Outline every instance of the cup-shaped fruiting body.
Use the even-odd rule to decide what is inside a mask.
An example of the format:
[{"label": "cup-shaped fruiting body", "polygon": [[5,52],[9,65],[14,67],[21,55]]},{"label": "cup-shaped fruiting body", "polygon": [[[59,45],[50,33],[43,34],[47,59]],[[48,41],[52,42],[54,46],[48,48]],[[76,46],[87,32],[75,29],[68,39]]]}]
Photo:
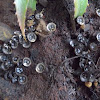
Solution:
[{"label": "cup-shaped fruiting body", "polygon": [[81,72],[80,79],[82,82],[87,82],[89,77],[89,74],[87,72],[83,72],[82,74]]},{"label": "cup-shaped fruiting body", "polygon": [[85,82],[85,86],[89,88],[92,87],[92,82]]},{"label": "cup-shaped fruiting body", "polygon": [[17,56],[13,57],[12,58],[12,62],[16,64],[17,64],[18,60],[19,62],[19,57]]},{"label": "cup-shaped fruiting body", "polygon": [[39,63],[39,65],[38,63],[35,69],[37,71],[35,72],[42,73],[44,72],[46,67],[45,66],[43,63]]},{"label": "cup-shaped fruiting body", "polygon": [[3,46],[2,50],[4,54],[11,54],[12,52],[11,46],[7,45],[9,44],[4,43]]},{"label": "cup-shaped fruiting body", "polygon": [[9,73],[8,77],[11,79],[17,76],[15,72],[12,70],[8,71]]},{"label": "cup-shaped fruiting body", "polygon": [[43,14],[42,12],[35,14],[35,18],[38,20],[42,19],[44,15]]},{"label": "cup-shaped fruiting body", "polygon": [[97,10],[96,8],[96,13],[100,18],[100,8],[99,8]]},{"label": "cup-shaped fruiting body", "polygon": [[[19,42],[23,47],[23,44],[25,44],[29,45],[29,43],[27,39],[25,40],[22,34],[17,35],[19,36]],[[25,35],[26,35],[26,34],[25,33]],[[27,46],[26,47],[27,49]]]},{"label": "cup-shaped fruiting body", "polygon": [[74,48],[75,47],[80,43],[74,39],[69,39],[68,41],[70,45],[70,46]]},{"label": "cup-shaped fruiting body", "polygon": [[35,32],[36,28],[34,25],[31,26],[27,29],[31,32]]},{"label": "cup-shaped fruiting body", "polygon": [[19,43],[22,44],[23,42],[24,41],[25,41],[21,33],[19,36]]},{"label": "cup-shaped fruiting body", "polygon": [[84,20],[83,16],[79,16],[78,18],[77,16],[77,23],[80,25],[84,25],[85,24],[85,20]]},{"label": "cup-shaped fruiting body", "polygon": [[11,80],[12,83],[17,83],[18,81],[18,76],[16,76],[18,75],[14,76]]},{"label": "cup-shaped fruiting body", "polygon": [[84,51],[82,52],[82,56],[85,57],[89,54],[89,49],[88,51]]},{"label": "cup-shaped fruiting body", "polygon": [[14,41],[19,42],[19,36],[17,35],[13,35],[11,39]]},{"label": "cup-shaped fruiting body", "polygon": [[95,51],[99,50],[98,49],[98,47],[96,43],[92,42],[91,44],[90,42],[90,50]]},{"label": "cup-shaped fruiting body", "polygon": [[91,82],[94,82],[95,78],[94,75],[93,75],[87,71],[88,72],[83,72],[80,76],[80,80],[83,82],[89,82],[87,81]]},{"label": "cup-shaped fruiting body", "polygon": [[79,27],[85,31],[87,31],[88,30],[85,24],[85,20],[84,20],[83,16],[79,16],[78,18],[77,16],[77,23],[82,26]]},{"label": "cup-shaped fruiting body", "polygon": [[86,39],[82,34],[78,34],[77,39],[78,41],[84,43]]},{"label": "cup-shaped fruiting body", "polygon": [[9,66],[5,65],[5,63],[1,63],[0,68],[1,69],[5,71],[9,69]]},{"label": "cup-shaped fruiting body", "polygon": [[27,57],[24,57],[23,60],[23,64],[25,67],[29,67],[31,64],[31,59]]},{"label": "cup-shaped fruiting body", "polygon": [[18,76],[19,75],[23,73],[23,68],[19,67],[17,67],[15,68],[15,72]]},{"label": "cup-shaped fruiting body", "polygon": [[18,75],[13,71],[8,71],[8,77],[7,75],[8,79],[10,79],[12,83],[16,83],[18,80]]},{"label": "cup-shaped fruiting body", "polygon": [[27,34],[27,37],[28,41],[33,42],[35,42],[37,38],[36,34],[33,32],[31,32]]},{"label": "cup-shaped fruiting body", "polygon": [[80,43],[78,46],[76,46],[74,51],[76,55],[78,55],[82,54],[82,52],[84,49],[84,45]]},{"label": "cup-shaped fruiting body", "polygon": [[75,41],[74,40],[70,40],[69,44],[71,45],[69,46],[75,47]]},{"label": "cup-shaped fruiting body", "polygon": [[5,65],[9,67],[10,69],[10,67],[14,67],[14,63],[10,60],[7,60],[5,63]]},{"label": "cup-shaped fruiting body", "polygon": [[31,42],[27,41],[29,40],[24,40],[22,44],[23,47],[25,48],[29,48],[31,46]]},{"label": "cup-shaped fruiting body", "polygon": [[91,70],[92,68],[90,66],[86,65],[85,67],[84,65],[84,71],[86,71],[86,72]]},{"label": "cup-shaped fruiting body", "polygon": [[20,31],[16,31],[15,30],[14,35],[21,35],[21,32]]},{"label": "cup-shaped fruiting body", "polygon": [[22,67],[23,65],[23,59],[18,59],[17,64],[18,67]]},{"label": "cup-shaped fruiting body", "polygon": [[56,31],[56,24],[52,22],[50,23],[48,23],[47,26],[47,30],[48,32],[52,32]]},{"label": "cup-shaped fruiting body", "polygon": [[87,60],[83,58],[80,58],[80,60],[79,64],[80,68],[84,68],[86,64],[86,62]]},{"label": "cup-shaped fruiting body", "polygon": [[23,74],[22,74],[20,75],[19,75],[18,79],[18,83],[22,85],[26,84],[27,82],[27,76]]},{"label": "cup-shaped fruiting body", "polygon": [[100,31],[96,36],[97,39],[100,43]]},{"label": "cup-shaped fruiting body", "polygon": [[34,15],[30,16],[27,20],[27,27],[28,27],[32,26],[36,24],[35,20],[35,16]]},{"label": "cup-shaped fruiting body", "polygon": [[88,41],[89,41],[86,37],[81,34],[78,34],[77,39],[78,41],[86,45],[87,46],[88,45]]},{"label": "cup-shaped fruiting body", "polygon": [[95,78],[93,74],[89,74],[88,81],[90,82],[94,82]]},{"label": "cup-shaped fruiting body", "polygon": [[35,14],[31,15],[26,19],[31,20],[33,19],[34,20],[35,19],[35,15],[33,15]]},{"label": "cup-shaped fruiting body", "polygon": [[0,61],[3,62],[7,61],[8,59],[8,57],[2,53],[0,53]]},{"label": "cup-shaped fruiting body", "polygon": [[9,71],[4,74],[4,79],[6,80],[10,80],[9,73]]},{"label": "cup-shaped fruiting body", "polygon": [[93,62],[92,61],[88,61],[88,65],[91,66],[93,66]]},{"label": "cup-shaped fruiting body", "polygon": [[13,40],[10,40],[9,42],[11,46],[12,49],[16,49],[18,46],[18,42]]},{"label": "cup-shaped fruiting body", "polygon": [[90,51],[87,55],[84,56],[87,57],[89,59],[93,59],[93,57]]}]

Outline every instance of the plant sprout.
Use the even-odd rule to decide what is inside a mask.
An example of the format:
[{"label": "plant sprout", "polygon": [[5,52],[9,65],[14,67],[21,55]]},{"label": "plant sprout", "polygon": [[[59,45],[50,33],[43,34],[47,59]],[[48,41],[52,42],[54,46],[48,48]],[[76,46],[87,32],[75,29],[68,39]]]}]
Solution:
[{"label": "plant sprout", "polygon": [[36,10],[36,0],[15,0],[14,2],[16,9],[16,13],[18,20],[19,25],[23,36],[24,38],[25,39],[26,39],[25,34],[25,26],[26,12],[28,8],[31,8],[33,12],[34,11]]},{"label": "plant sprout", "polygon": [[74,14],[74,18],[79,17],[77,16],[82,16],[86,11],[86,9],[88,5],[88,0],[74,0],[74,5],[75,9],[74,7],[75,11]]}]

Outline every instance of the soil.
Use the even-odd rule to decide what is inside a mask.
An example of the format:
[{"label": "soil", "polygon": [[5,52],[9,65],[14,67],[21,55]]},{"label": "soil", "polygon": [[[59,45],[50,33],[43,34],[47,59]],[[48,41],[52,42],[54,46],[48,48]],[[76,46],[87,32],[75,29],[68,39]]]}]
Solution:
[{"label": "soil", "polygon": [[[10,82],[5,80],[1,76],[0,81],[0,100],[100,100],[99,97],[100,92],[99,92],[95,95],[94,91],[93,91],[85,86],[83,82],[80,81],[79,76],[76,76],[73,74],[78,67],[79,67],[78,63],[79,59],[66,60],[69,58],[75,56],[73,48],[67,43],[67,40],[68,36],[72,36],[71,35],[75,37],[81,32],[80,27],[76,22],[76,32],[73,31],[72,25],[70,21],[70,16],[68,11],[64,4],[66,4],[60,0],[48,0],[48,4],[45,8],[42,5],[38,4],[37,5],[37,12],[41,11],[43,8],[44,8],[44,13],[46,23],[51,22],[55,22],[57,26],[57,30],[51,35],[47,37],[42,39],[38,38],[36,42],[32,44],[31,48],[27,49],[25,49],[20,46],[15,50],[13,52],[14,55],[18,55],[22,57],[26,56],[31,58],[32,60],[32,65],[28,68],[24,68],[25,72],[25,73],[28,77],[28,81],[26,85],[24,85],[14,84]],[[86,12],[84,16],[86,22],[85,23],[90,25],[90,28],[84,32],[82,31],[84,35],[89,36],[91,37],[96,35],[100,30],[100,17],[97,16],[95,11],[97,7],[98,7],[100,2],[99,0],[93,1],[94,0],[89,0],[89,5]],[[13,0],[1,0],[0,3],[0,22],[2,22],[6,24],[11,27],[12,30],[17,31],[15,30],[20,30],[17,22],[17,18],[15,14],[15,8],[13,4]],[[40,74],[35,71],[35,66],[39,63],[40,63],[43,62],[47,68],[48,69],[44,73]],[[100,49],[96,53],[97,56],[95,58],[97,63],[97,61],[100,55],[99,51]]]}]

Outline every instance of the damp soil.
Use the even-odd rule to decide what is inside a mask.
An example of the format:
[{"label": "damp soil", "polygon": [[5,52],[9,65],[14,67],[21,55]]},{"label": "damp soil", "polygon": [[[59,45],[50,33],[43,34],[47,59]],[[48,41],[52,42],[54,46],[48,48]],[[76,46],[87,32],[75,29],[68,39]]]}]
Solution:
[{"label": "damp soil", "polygon": [[[28,81],[26,85],[24,85],[14,84],[8,81],[4,80],[4,78],[0,76],[0,100],[96,100],[96,98],[89,89],[85,86],[83,82],[80,81],[79,76],[76,76],[73,74],[78,67],[79,67],[78,63],[80,59],[67,60],[68,58],[73,57],[75,56],[74,51],[69,45],[67,42],[67,38],[71,35],[75,37],[82,31],[80,31],[80,27],[76,22],[76,32],[74,32],[70,21],[70,16],[68,11],[63,1],[61,0],[48,0],[48,4],[47,7],[44,7],[40,4],[37,4],[37,10],[38,12],[42,10],[44,8],[44,12],[45,20],[48,24],[48,22],[52,22],[56,23],[57,27],[57,30],[49,36],[45,38],[41,39],[38,37],[37,41],[34,43],[32,45],[29,49],[25,49],[20,46],[15,50],[13,52],[14,55],[18,55],[23,58],[24,57],[30,57],[32,60],[32,65],[28,68],[24,68],[24,72],[28,77]],[[0,0],[0,22],[2,22],[10,26],[13,31],[20,30],[17,22],[17,18],[15,14],[15,8],[13,4],[13,0]],[[84,16],[86,23],[90,25],[90,29],[88,31],[84,32],[85,35],[92,36],[91,37],[96,35],[100,30],[100,17],[97,16],[95,11],[98,6],[100,1],[96,0],[98,3],[93,0],[89,0],[89,5],[86,12]],[[43,62],[47,68],[48,69],[45,73],[40,74],[35,71],[35,66],[39,63],[40,63]],[[95,59],[97,60],[100,55],[97,51],[97,55]]]}]

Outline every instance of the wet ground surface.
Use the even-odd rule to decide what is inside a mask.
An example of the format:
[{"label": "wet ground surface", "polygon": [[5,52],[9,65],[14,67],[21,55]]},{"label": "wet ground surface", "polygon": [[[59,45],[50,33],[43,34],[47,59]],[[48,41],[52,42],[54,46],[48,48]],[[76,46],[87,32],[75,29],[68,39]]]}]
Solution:
[{"label": "wet ground surface", "polygon": [[[73,74],[78,67],[79,67],[77,62],[79,61],[79,58],[77,59],[68,60],[66,59],[75,56],[73,48],[71,48],[67,42],[66,43],[68,36],[70,36],[71,35],[75,37],[81,32],[80,27],[78,24],[76,24],[77,30],[76,32],[73,32],[71,26],[69,14],[61,0],[57,0],[51,1],[49,0],[49,2],[48,6],[44,9],[45,20],[48,24],[48,22],[52,22],[56,23],[57,27],[57,29],[54,33],[47,37],[42,39],[38,38],[36,42],[32,44],[32,45],[29,49],[25,49],[20,46],[15,50],[13,52],[14,55],[17,55],[23,58],[24,56],[29,57],[32,59],[32,65],[28,68],[24,68],[24,72],[28,77],[28,81],[26,85],[12,84],[11,82],[7,81],[2,78],[0,78],[0,95],[1,99],[0,100],[97,100],[94,98],[96,98],[93,94],[90,89],[85,86],[83,82],[80,81],[79,76],[77,76],[73,75]],[[9,0],[5,0],[7,1],[0,1],[0,22],[2,22],[8,25],[15,31],[15,30],[19,30],[19,28],[15,14],[15,10],[14,8],[13,1]],[[89,6],[85,15],[84,16],[86,23],[90,25],[90,29],[88,31],[84,32],[82,30],[82,33],[86,36],[91,37],[96,35],[100,30],[100,17],[97,16],[95,11],[96,3],[94,3],[90,0],[89,1]],[[39,63],[40,63],[43,62],[47,68],[48,69],[45,73],[40,74],[35,71],[35,66]],[[95,53],[96,55],[95,60],[96,58],[95,65],[100,55],[99,51],[100,49],[97,49],[99,50]],[[41,11],[43,7],[40,4],[36,7]],[[96,94],[99,95],[100,91]]]}]

